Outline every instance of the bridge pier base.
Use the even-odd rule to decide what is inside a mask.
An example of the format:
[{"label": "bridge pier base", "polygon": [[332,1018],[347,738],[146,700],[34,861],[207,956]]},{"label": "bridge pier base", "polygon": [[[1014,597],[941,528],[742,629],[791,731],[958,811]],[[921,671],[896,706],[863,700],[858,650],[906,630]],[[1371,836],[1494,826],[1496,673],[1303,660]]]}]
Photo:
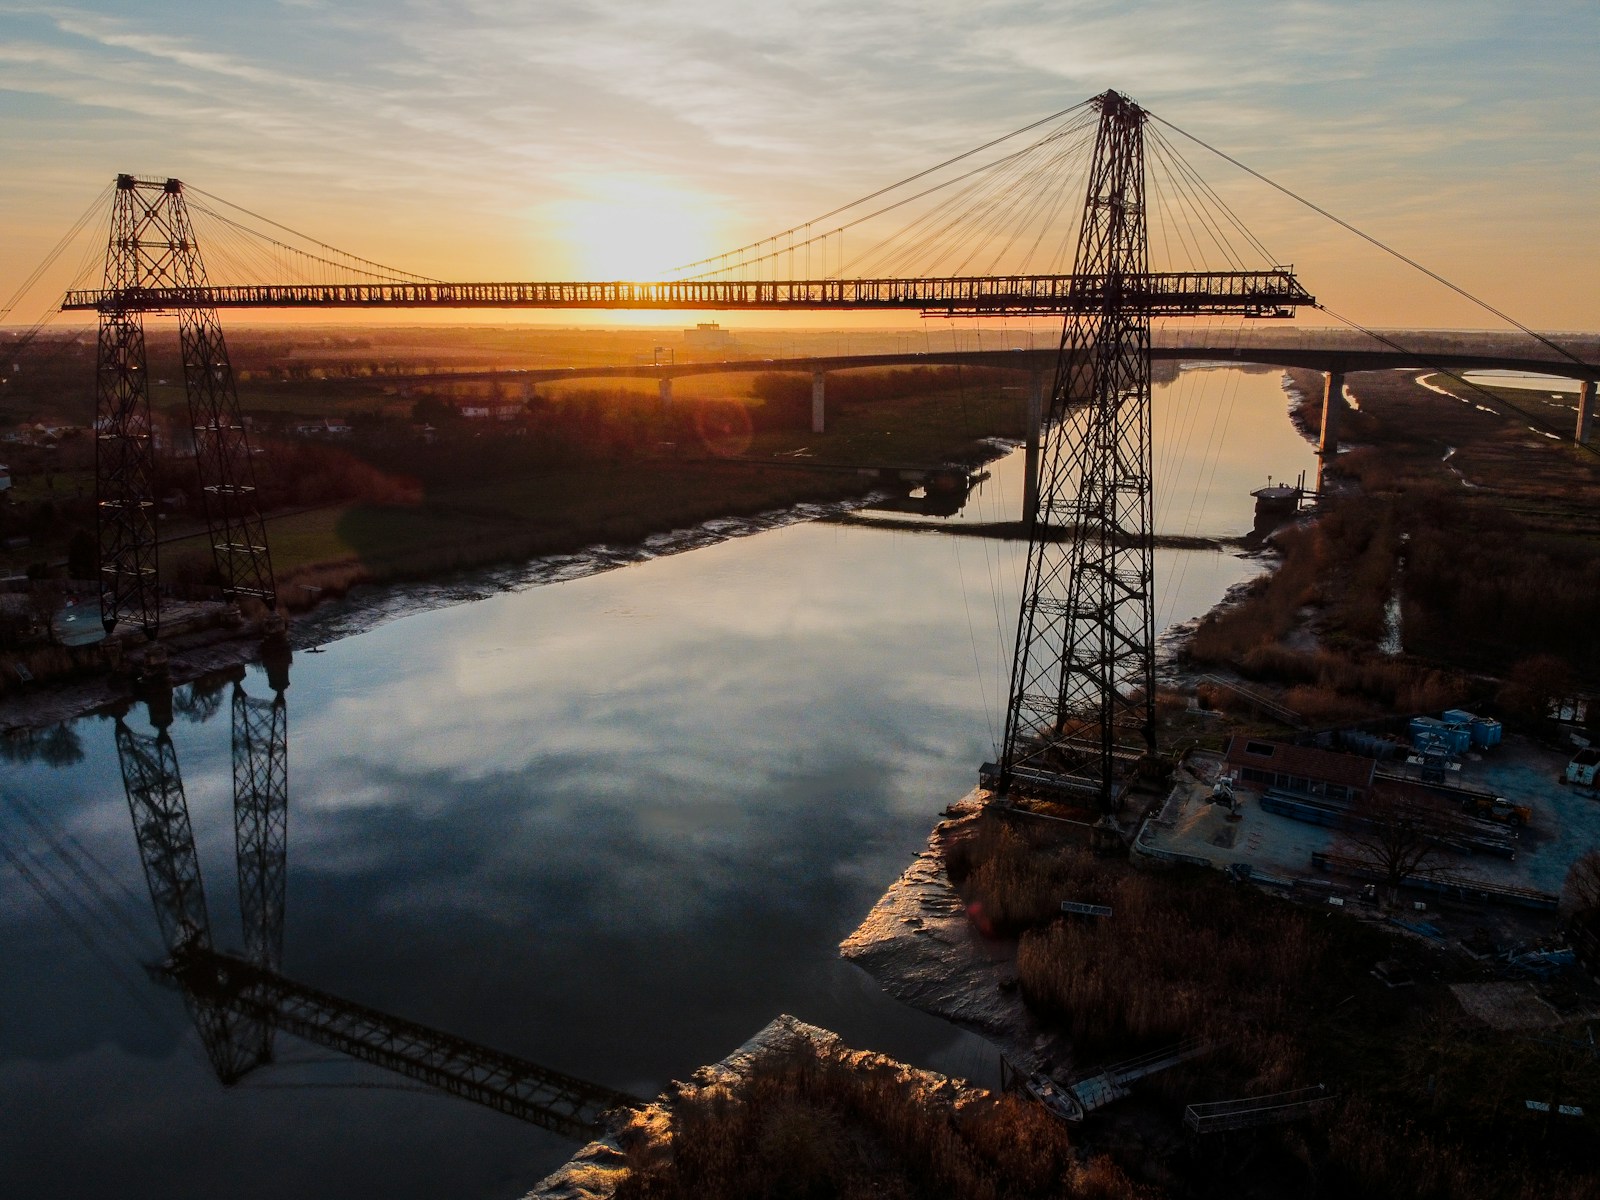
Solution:
[{"label": "bridge pier base", "polygon": [[1587,444],[1591,440],[1595,415],[1595,395],[1597,384],[1595,380],[1582,380],[1580,384],[1577,403],[1577,413],[1574,440],[1577,445]]},{"label": "bridge pier base", "polygon": [[812,422],[811,431],[815,434],[821,434],[825,432],[825,373],[821,371],[814,371],[812,379]]},{"label": "bridge pier base", "polygon": [[1343,405],[1344,375],[1342,371],[1328,370],[1325,374],[1325,385],[1318,453],[1319,463],[1318,468],[1317,491],[1321,493],[1324,474],[1329,463],[1337,456],[1339,444],[1339,418]]},{"label": "bridge pier base", "polygon": [[671,377],[663,377],[658,380],[658,392],[660,408],[663,412],[671,409],[673,397],[673,381]]},{"label": "bridge pier base", "polygon": [[1034,373],[1030,379],[1027,399],[1024,490],[1021,519],[1024,526],[1031,529],[1037,518],[1039,492],[1040,456],[1044,405],[1045,379],[1043,373]]}]

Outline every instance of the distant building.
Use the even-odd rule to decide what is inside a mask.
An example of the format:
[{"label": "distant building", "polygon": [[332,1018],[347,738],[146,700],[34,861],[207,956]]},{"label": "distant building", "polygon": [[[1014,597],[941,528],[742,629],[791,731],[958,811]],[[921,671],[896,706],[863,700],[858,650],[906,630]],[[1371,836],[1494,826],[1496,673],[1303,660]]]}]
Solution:
[{"label": "distant building", "polygon": [[459,407],[459,414],[465,419],[510,421],[515,419],[523,410],[522,402],[514,401],[490,400],[463,403]]},{"label": "distant building", "polygon": [[351,426],[340,416],[330,418],[317,418],[301,421],[294,426],[294,432],[299,435],[320,437],[348,435],[351,431]]},{"label": "distant building", "polygon": [[[142,429],[148,433],[151,451],[156,454],[169,454],[173,457],[192,458],[195,454],[193,432],[186,422],[175,420],[161,412],[153,412],[147,423],[136,417],[130,420],[127,428],[130,434]],[[114,427],[114,423],[110,417],[96,418],[93,428],[96,433],[102,433]],[[46,440],[36,440],[34,444],[53,447],[59,439],[52,435]]]},{"label": "distant building", "polygon": [[1362,800],[1370,789],[1377,764],[1374,759],[1245,736],[1233,736],[1228,743],[1226,757],[1229,767],[1237,771],[1241,782],[1264,790],[1268,788],[1341,804],[1353,804]]},{"label": "distant building", "polygon": [[715,322],[698,323],[694,329],[684,329],[683,334],[684,342],[689,347],[699,350],[726,350],[734,343],[731,333]]}]

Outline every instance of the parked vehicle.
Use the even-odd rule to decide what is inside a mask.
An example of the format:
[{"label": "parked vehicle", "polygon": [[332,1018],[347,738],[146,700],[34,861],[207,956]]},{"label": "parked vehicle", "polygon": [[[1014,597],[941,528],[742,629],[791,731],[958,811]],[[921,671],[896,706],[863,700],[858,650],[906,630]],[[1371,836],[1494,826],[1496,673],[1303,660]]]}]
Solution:
[{"label": "parked vehicle", "polygon": [[1516,828],[1532,822],[1532,810],[1529,806],[1512,802],[1503,797],[1484,795],[1470,795],[1462,801],[1463,811],[1478,818],[1503,823]]}]

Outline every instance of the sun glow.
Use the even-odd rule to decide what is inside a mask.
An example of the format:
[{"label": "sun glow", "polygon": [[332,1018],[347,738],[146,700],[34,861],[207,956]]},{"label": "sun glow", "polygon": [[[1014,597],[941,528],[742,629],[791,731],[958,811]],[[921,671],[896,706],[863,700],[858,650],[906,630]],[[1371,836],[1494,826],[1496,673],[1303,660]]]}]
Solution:
[{"label": "sun glow", "polygon": [[674,267],[718,251],[720,221],[707,197],[647,177],[619,175],[584,181],[573,198],[550,203],[537,214],[546,237],[558,245],[557,256],[564,261],[572,278],[594,280],[650,280],[664,277]]}]

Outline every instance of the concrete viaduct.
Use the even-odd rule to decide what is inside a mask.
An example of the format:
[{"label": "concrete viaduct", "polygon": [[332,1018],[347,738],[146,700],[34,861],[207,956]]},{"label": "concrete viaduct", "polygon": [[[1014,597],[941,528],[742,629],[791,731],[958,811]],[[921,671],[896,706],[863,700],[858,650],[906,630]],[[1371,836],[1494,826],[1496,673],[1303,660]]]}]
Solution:
[{"label": "concrete viaduct", "polygon": [[[1025,513],[1033,510],[1045,398],[1059,356],[1056,347],[1044,349],[981,350],[799,357],[787,358],[398,375],[363,380],[408,385],[494,381],[533,384],[585,379],[622,378],[657,379],[662,405],[671,404],[674,379],[710,374],[783,372],[812,374],[812,432],[825,432],[826,375],[833,371],[894,367],[935,366],[968,366],[1014,370],[1030,376],[1028,419]],[[1325,460],[1337,453],[1339,444],[1338,416],[1346,375],[1359,372],[1411,368],[1454,372],[1504,370],[1571,378],[1580,381],[1573,441],[1581,446],[1590,442],[1594,427],[1596,383],[1600,367],[1570,360],[1387,350],[1335,350],[1299,347],[1227,346],[1158,346],[1151,349],[1152,360],[1296,367],[1323,373],[1324,395],[1318,454]]]}]

